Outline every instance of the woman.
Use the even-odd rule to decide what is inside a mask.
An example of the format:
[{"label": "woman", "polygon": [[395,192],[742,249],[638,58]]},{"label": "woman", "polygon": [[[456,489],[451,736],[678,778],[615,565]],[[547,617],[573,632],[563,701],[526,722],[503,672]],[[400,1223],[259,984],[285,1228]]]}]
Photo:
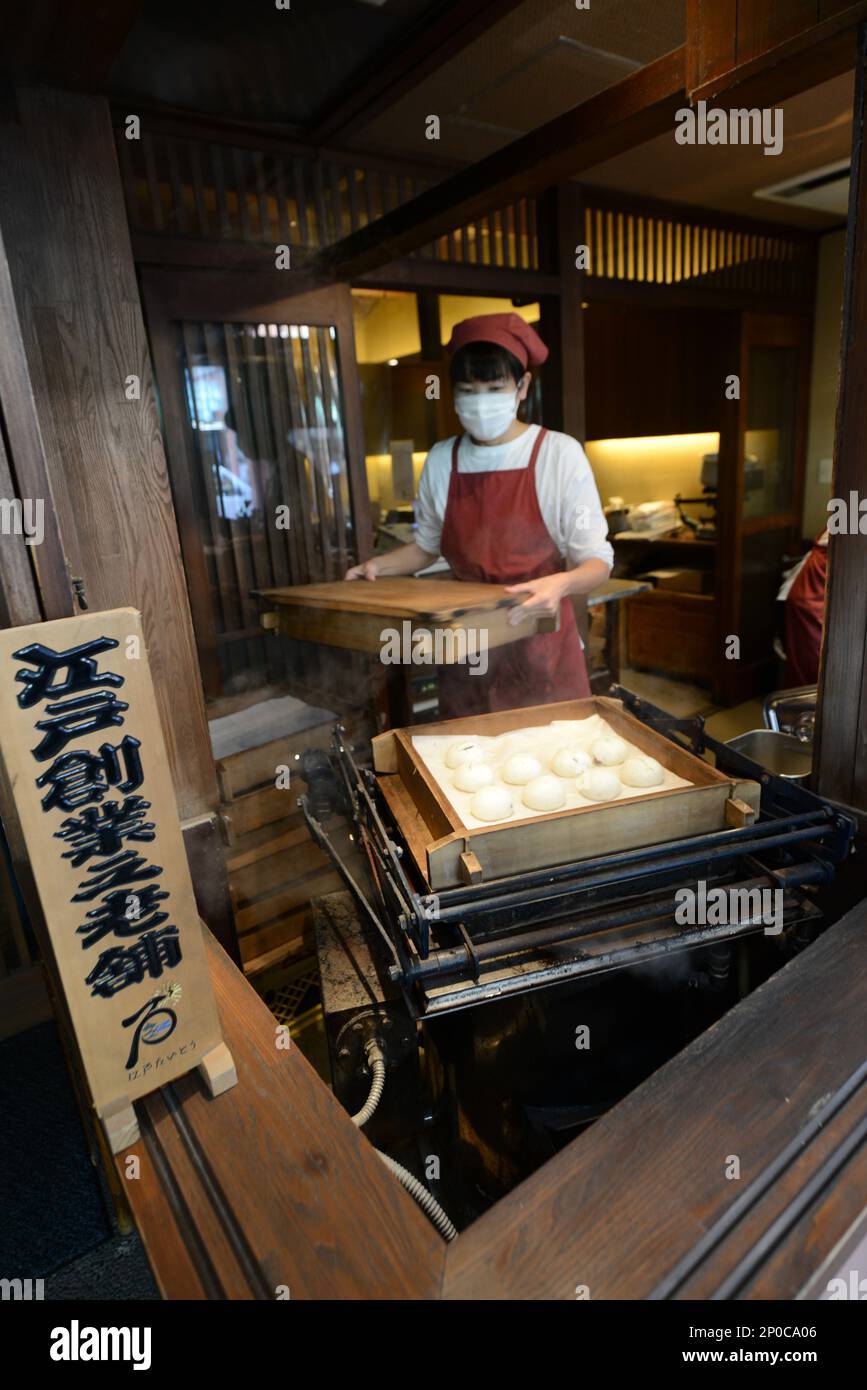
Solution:
[{"label": "woman", "polygon": [[517,313],[476,316],[457,324],[448,345],[455,411],[466,433],[433,445],[423,468],[416,509],[416,541],[349,569],[347,580],[413,574],[443,555],[457,580],[501,584],[523,599],[509,614],[509,622],[560,613],[559,631],[536,635],[489,651],[487,674],[470,673],[463,666],[445,666],[439,671],[440,711],[443,718],[590,696],[589,679],[569,595],[587,593],[608,579],[614,556],[591,468],[579,443],[569,436],[524,423],[517,416],[532,381],[530,369],[546,361],[548,350],[536,332]]}]

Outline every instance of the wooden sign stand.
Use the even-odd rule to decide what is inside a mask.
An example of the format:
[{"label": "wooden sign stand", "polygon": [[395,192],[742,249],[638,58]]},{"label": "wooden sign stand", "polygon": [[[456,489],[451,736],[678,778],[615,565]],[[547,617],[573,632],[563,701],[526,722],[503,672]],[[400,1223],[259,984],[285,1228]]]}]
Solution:
[{"label": "wooden sign stand", "polygon": [[237,1083],[235,1066],[222,1038],[138,612],[120,609],[0,631],[0,754],[43,915],[50,950],[68,1010],[93,1104],[114,1154],[134,1143],[139,1136],[134,1101],[195,1068],[214,1098]]},{"label": "wooden sign stand", "polygon": [[[136,1114],[128,1095],[124,1095],[99,1108],[97,1112],[113,1154],[121,1152],[139,1140],[140,1132]],[[231,1054],[225,1043],[221,1042],[211,1049],[197,1065],[197,1069],[210,1095],[215,1098],[237,1083],[237,1074]]]}]

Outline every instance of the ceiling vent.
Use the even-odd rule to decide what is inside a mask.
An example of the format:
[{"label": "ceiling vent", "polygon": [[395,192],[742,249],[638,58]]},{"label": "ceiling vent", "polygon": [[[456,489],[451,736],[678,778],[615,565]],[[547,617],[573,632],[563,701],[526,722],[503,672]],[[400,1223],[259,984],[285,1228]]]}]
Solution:
[{"label": "ceiling vent", "polygon": [[814,170],[785,181],[755,191],[754,196],[799,208],[814,210],[846,217],[848,210],[850,175],[850,160],[846,159]]}]

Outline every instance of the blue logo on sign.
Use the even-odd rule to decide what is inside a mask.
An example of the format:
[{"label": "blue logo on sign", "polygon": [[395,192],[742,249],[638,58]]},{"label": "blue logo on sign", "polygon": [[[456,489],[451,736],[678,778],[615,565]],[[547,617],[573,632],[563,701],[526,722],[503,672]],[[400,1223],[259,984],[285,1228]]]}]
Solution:
[{"label": "blue logo on sign", "polygon": [[145,1042],[150,1043],[154,1042],[171,1031],[174,1025],[173,1018],[165,1018],[155,1019],[146,1023],[142,1031],[142,1036]]}]

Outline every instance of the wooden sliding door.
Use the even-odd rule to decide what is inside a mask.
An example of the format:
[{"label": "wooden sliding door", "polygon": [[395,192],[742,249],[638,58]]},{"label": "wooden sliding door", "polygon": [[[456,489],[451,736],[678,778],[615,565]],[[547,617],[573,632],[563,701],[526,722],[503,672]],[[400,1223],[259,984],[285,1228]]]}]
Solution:
[{"label": "wooden sliding door", "polygon": [[278,299],[273,279],[242,274],[180,273],[160,270],[144,272],[144,293],[187,579],[206,694],[213,699],[285,683],[290,674],[304,688],[303,657],[261,630],[254,590],[338,578],[371,544],[360,405],[349,289],[336,285]]}]

